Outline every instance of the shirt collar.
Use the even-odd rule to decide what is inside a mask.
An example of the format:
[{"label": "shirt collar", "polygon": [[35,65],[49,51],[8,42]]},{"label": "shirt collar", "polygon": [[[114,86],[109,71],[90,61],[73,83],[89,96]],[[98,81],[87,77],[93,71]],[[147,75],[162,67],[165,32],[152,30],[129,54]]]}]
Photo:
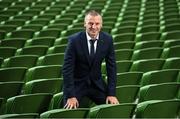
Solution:
[{"label": "shirt collar", "polygon": [[[88,41],[92,39],[86,31],[86,36]],[[98,41],[99,37],[99,33],[96,38]]]}]

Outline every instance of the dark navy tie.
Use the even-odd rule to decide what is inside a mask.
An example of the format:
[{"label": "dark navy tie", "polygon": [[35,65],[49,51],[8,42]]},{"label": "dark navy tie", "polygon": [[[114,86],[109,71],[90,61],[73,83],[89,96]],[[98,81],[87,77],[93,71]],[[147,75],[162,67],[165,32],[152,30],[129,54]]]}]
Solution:
[{"label": "dark navy tie", "polygon": [[91,59],[93,59],[95,54],[94,44],[96,40],[90,40],[90,55]]}]

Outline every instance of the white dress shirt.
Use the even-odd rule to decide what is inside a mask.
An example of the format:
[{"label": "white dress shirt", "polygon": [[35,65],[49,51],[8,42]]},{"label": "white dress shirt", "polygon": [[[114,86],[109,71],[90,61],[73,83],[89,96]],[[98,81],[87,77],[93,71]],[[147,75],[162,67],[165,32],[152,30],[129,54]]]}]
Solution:
[{"label": "white dress shirt", "polygon": [[[89,53],[90,55],[90,49],[91,45],[90,40],[92,40],[92,39],[86,31],[87,42]],[[97,41],[99,38],[99,33],[96,38],[97,39],[94,43],[94,51],[96,54]]]}]

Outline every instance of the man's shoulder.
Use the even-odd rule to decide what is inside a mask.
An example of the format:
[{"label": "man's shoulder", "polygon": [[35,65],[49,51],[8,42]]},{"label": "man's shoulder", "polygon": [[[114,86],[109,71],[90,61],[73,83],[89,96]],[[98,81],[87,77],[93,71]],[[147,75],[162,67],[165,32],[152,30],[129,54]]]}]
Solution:
[{"label": "man's shoulder", "polygon": [[84,31],[80,31],[80,32],[75,33],[69,36],[68,39],[72,40],[79,39],[81,36],[82,38],[83,33],[84,34],[86,33]]},{"label": "man's shoulder", "polygon": [[112,40],[112,37],[109,33],[101,31],[100,34],[101,38],[103,38],[105,40]]}]

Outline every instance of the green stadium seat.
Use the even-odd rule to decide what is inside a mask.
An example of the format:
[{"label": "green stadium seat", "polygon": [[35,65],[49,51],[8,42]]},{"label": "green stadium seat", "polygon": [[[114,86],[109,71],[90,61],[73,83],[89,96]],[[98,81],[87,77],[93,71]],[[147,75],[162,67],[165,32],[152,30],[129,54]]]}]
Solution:
[{"label": "green stadium seat", "polygon": [[140,87],[139,85],[125,85],[123,86],[117,86],[116,89],[116,96],[120,103],[120,104],[125,103],[135,103],[135,102],[137,98],[137,97]]},{"label": "green stadium seat", "polygon": [[136,31],[138,33],[146,33],[159,32],[159,28],[160,30],[159,25],[148,25],[150,26],[146,26],[138,27]]},{"label": "green stadium seat", "polygon": [[25,38],[29,39],[32,38],[35,31],[31,29],[23,29],[21,30],[13,31],[9,37],[10,38]]},{"label": "green stadium seat", "polygon": [[1,41],[0,46],[1,47],[9,47],[22,48],[24,45],[26,41],[26,39],[22,38],[9,38],[11,39],[6,39]]},{"label": "green stadium seat", "polygon": [[180,45],[176,45],[178,46],[173,46],[168,48],[164,48],[164,49],[161,56],[163,58],[169,58],[176,57],[180,57],[179,50],[180,52]]},{"label": "green stadium seat", "polygon": [[54,45],[55,38],[53,37],[42,37],[40,38],[35,38],[27,40],[27,41],[25,45],[25,47],[29,46],[38,45],[44,45],[49,47]]},{"label": "green stadium seat", "polygon": [[63,92],[59,92],[61,93],[54,94],[52,99],[51,100],[49,107],[49,111],[50,110],[56,109],[63,108]]},{"label": "green stadium seat", "polygon": [[118,61],[116,62],[117,68],[117,73],[129,72],[131,66],[133,62],[129,60],[123,60],[125,61],[121,60],[123,61]]},{"label": "green stadium seat", "polygon": [[[28,24],[28,25],[35,25],[36,24],[36,25],[42,25],[45,26],[45,25],[48,25],[49,21],[48,19],[45,19],[45,18],[37,18],[37,19],[33,19],[33,20],[31,20]],[[39,12],[39,11],[33,11],[33,12]],[[32,11],[30,11],[32,13]],[[34,14],[34,13],[33,13]]]},{"label": "green stadium seat", "polygon": [[16,48],[14,47],[0,47],[0,57],[2,57],[4,59],[9,57],[14,56],[15,52],[16,52]]},{"label": "green stadium seat", "polygon": [[48,65],[50,66],[46,65],[48,66],[39,66],[33,67],[29,69],[28,70],[26,74],[25,79],[26,82],[38,79],[47,79],[56,78],[60,78],[61,76],[61,67],[63,66],[57,65]]},{"label": "green stadium seat", "polygon": [[163,50],[163,48],[147,48],[143,49],[137,50],[134,51],[132,56],[132,60],[136,61],[137,60],[151,59],[155,59],[160,57]]},{"label": "green stadium seat", "polygon": [[56,28],[48,28],[50,29],[46,29],[41,31],[40,32],[36,37],[51,37],[58,38],[60,35],[60,30]]},{"label": "green stadium seat", "polygon": [[[12,20],[7,20],[5,23],[5,25],[15,25],[16,27],[23,26],[25,24],[26,20],[22,19],[10,19]],[[15,10],[12,10],[8,12],[12,13],[14,12],[14,11]],[[16,14],[17,13],[15,13],[15,14]],[[14,15],[13,14],[13,16],[14,16]]]},{"label": "green stadium seat", "polygon": [[150,71],[156,70],[160,70],[162,67],[165,61],[164,59],[148,59],[144,60],[140,60],[134,61],[131,67],[130,71],[136,71],[145,72],[143,73]]},{"label": "green stadium seat", "polygon": [[54,54],[50,54],[40,57],[37,62],[37,66],[48,65],[63,65],[64,59],[64,53],[56,53]]},{"label": "green stadium seat", "polygon": [[37,45],[33,46],[29,46],[18,49],[15,55],[17,56],[24,55],[35,55],[40,56],[45,55],[48,48],[48,46],[42,45]]},{"label": "green stadium seat", "polygon": [[164,42],[163,41],[153,40],[149,40],[151,41],[146,41],[136,42],[135,46],[134,47],[135,50],[147,48],[150,48],[159,47],[159,48],[163,46]]},{"label": "green stadium seat", "polygon": [[122,42],[115,42],[114,44],[114,48],[115,50],[124,49],[133,49],[135,44],[135,42],[133,41],[126,41]]},{"label": "green stadium seat", "polygon": [[0,30],[0,35],[1,33],[0,38],[0,40],[4,39],[6,34],[7,33],[3,30]]},{"label": "green stadium seat", "polygon": [[65,50],[67,46],[68,45],[64,44],[62,45],[57,45],[53,46],[48,49],[47,54],[51,54],[60,53],[65,53]]},{"label": "green stadium seat", "polygon": [[176,57],[172,58],[167,58],[163,66],[163,69],[180,69],[180,57]]},{"label": "green stadium seat", "polygon": [[31,29],[35,31],[36,33],[36,31],[40,31],[43,27],[43,25],[39,24],[27,24],[21,27],[22,31],[24,29]]},{"label": "green stadium seat", "polygon": [[[151,100],[161,100],[176,99],[177,97],[178,92],[180,88],[180,83],[174,82],[169,82],[171,83],[167,83],[153,84],[144,86],[140,88],[139,102],[141,102]],[[164,93],[165,92],[167,93]]]},{"label": "green stadium seat", "polygon": [[130,41],[134,41],[135,37],[135,34],[133,33],[122,33],[124,34],[119,34],[113,35],[114,37],[114,43],[119,42]]},{"label": "green stadium seat", "polygon": [[21,93],[21,89],[24,83],[25,82],[19,81],[11,81],[9,82],[0,82],[0,98],[5,98],[6,99],[20,94]]},{"label": "green stadium seat", "polygon": [[160,100],[152,100],[150,101],[146,101],[138,104],[137,108],[136,117],[137,118],[175,118],[177,117],[180,104],[180,100],[162,100],[164,101]]},{"label": "green stadium seat", "polygon": [[6,99],[2,98],[0,98],[0,115],[4,114],[5,113],[6,105]]},{"label": "green stadium seat", "polygon": [[105,104],[103,105],[99,105],[94,107],[90,109],[90,111],[88,115],[91,118],[132,118],[133,115],[135,111],[136,105],[137,104],[127,103],[123,103],[125,104],[112,105],[108,104],[110,105]]},{"label": "green stadium seat", "polygon": [[115,53],[116,61],[129,60],[131,60],[132,55],[134,50],[132,49],[118,49],[120,50],[115,50]]},{"label": "green stadium seat", "polygon": [[135,40],[136,42],[143,41],[153,41],[151,40],[155,41],[153,40],[159,40],[160,39],[160,35],[162,35],[158,32],[148,32],[146,33],[142,33],[137,35]]},{"label": "green stadium seat", "polygon": [[1,119],[8,118],[38,118],[39,116],[39,114],[37,113],[25,113],[21,114],[8,114],[0,115],[0,117]]},{"label": "green stadium seat", "polygon": [[165,40],[163,41],[168,40],[174,39],[172,40],[179,39],[180,39],[180,35],[179,37],[180,31],[168,31],[170,32],[166,32],[162,33],[162,35],[160,39],[161,40]]},{"label": "green stadium seat", "polygon": [[176,31],[180,30],[180,24],[179,23],[177,24],[170,24],[163,27],[162,26],[162,30],[160,31],[165,32]]},{"label": "green stadium seat", "polygon": [[4,82],[15,81],[23,81],[24,76],[26,72],[27,68],[23,67],[14,67],[10,68],[0,68],[0,82]]},{"label": "green stadium seat", "polygon": [[28,94],[39,93],[49,93],[54,94],[60,92],[62,89],[62,84],[63,80],[59,78],[54,78],[50,79],[39,79],[30,81],[26,83],[23,90],[24,92],[24,94]]},{"label": "green stadium seat", "polygon": [[23,55],[19,56],[16,56],[5,59],[4,58],[4,62],[3,62],[1,67],[23,67],[30,68],[36,65],[36,62],[38,58],[38,56],[34,55]]},{"label": "green stadium seat", "polygon": [[132,85],[140,85],[141,80],[143,73],[144,72],[127,72],[123,73],[118,73],[117,76],[117,81],[116,86]]},{"label": "green stadium seat", "polygon": [[20,95],[12,97],[7,100],[7,109],[6,113],[9,114],[15,114],[32,113],[40,113],[45,112],[48,108],[48,106],[52,97],[52,95],[51,94],[39,93],[35,93],[37,94],[32,94]]},{"label": "green stadium seat", "polygon": [[179,71],[178,69],[162,69],[164,70],[155,71],[151,71],[143,74],[141,85],[143,86],[147,85],[156,84],[165,83],[172,82],[176,82],[177,80],[178,75]]},{"label": "green stadium seat", "polygon": [[[17,28],[16,25],[0,25],[0,30],[5,31],[6,33],[11,32]],[[1,33],[2,34],[3,32]],[[2,36],[1,37],[2,37]],[[1,39],[2,39],[2,38]]]},{"label": "green stadium seat", "polygon": [[70,110],[64,109],[56,109],[48,111],[45,112],[40,115],[41,118],[86,118],[87,114],[88,114],[89,110],[88,108],[80,108],[76,109],[72,109]]},{"label": "green stadium seat", "polygon": [[167,40],[164,42],[164,46],[162,47],[166,48],[174,46],[180,45],[180,40],[179,39],[177,40]]}]

